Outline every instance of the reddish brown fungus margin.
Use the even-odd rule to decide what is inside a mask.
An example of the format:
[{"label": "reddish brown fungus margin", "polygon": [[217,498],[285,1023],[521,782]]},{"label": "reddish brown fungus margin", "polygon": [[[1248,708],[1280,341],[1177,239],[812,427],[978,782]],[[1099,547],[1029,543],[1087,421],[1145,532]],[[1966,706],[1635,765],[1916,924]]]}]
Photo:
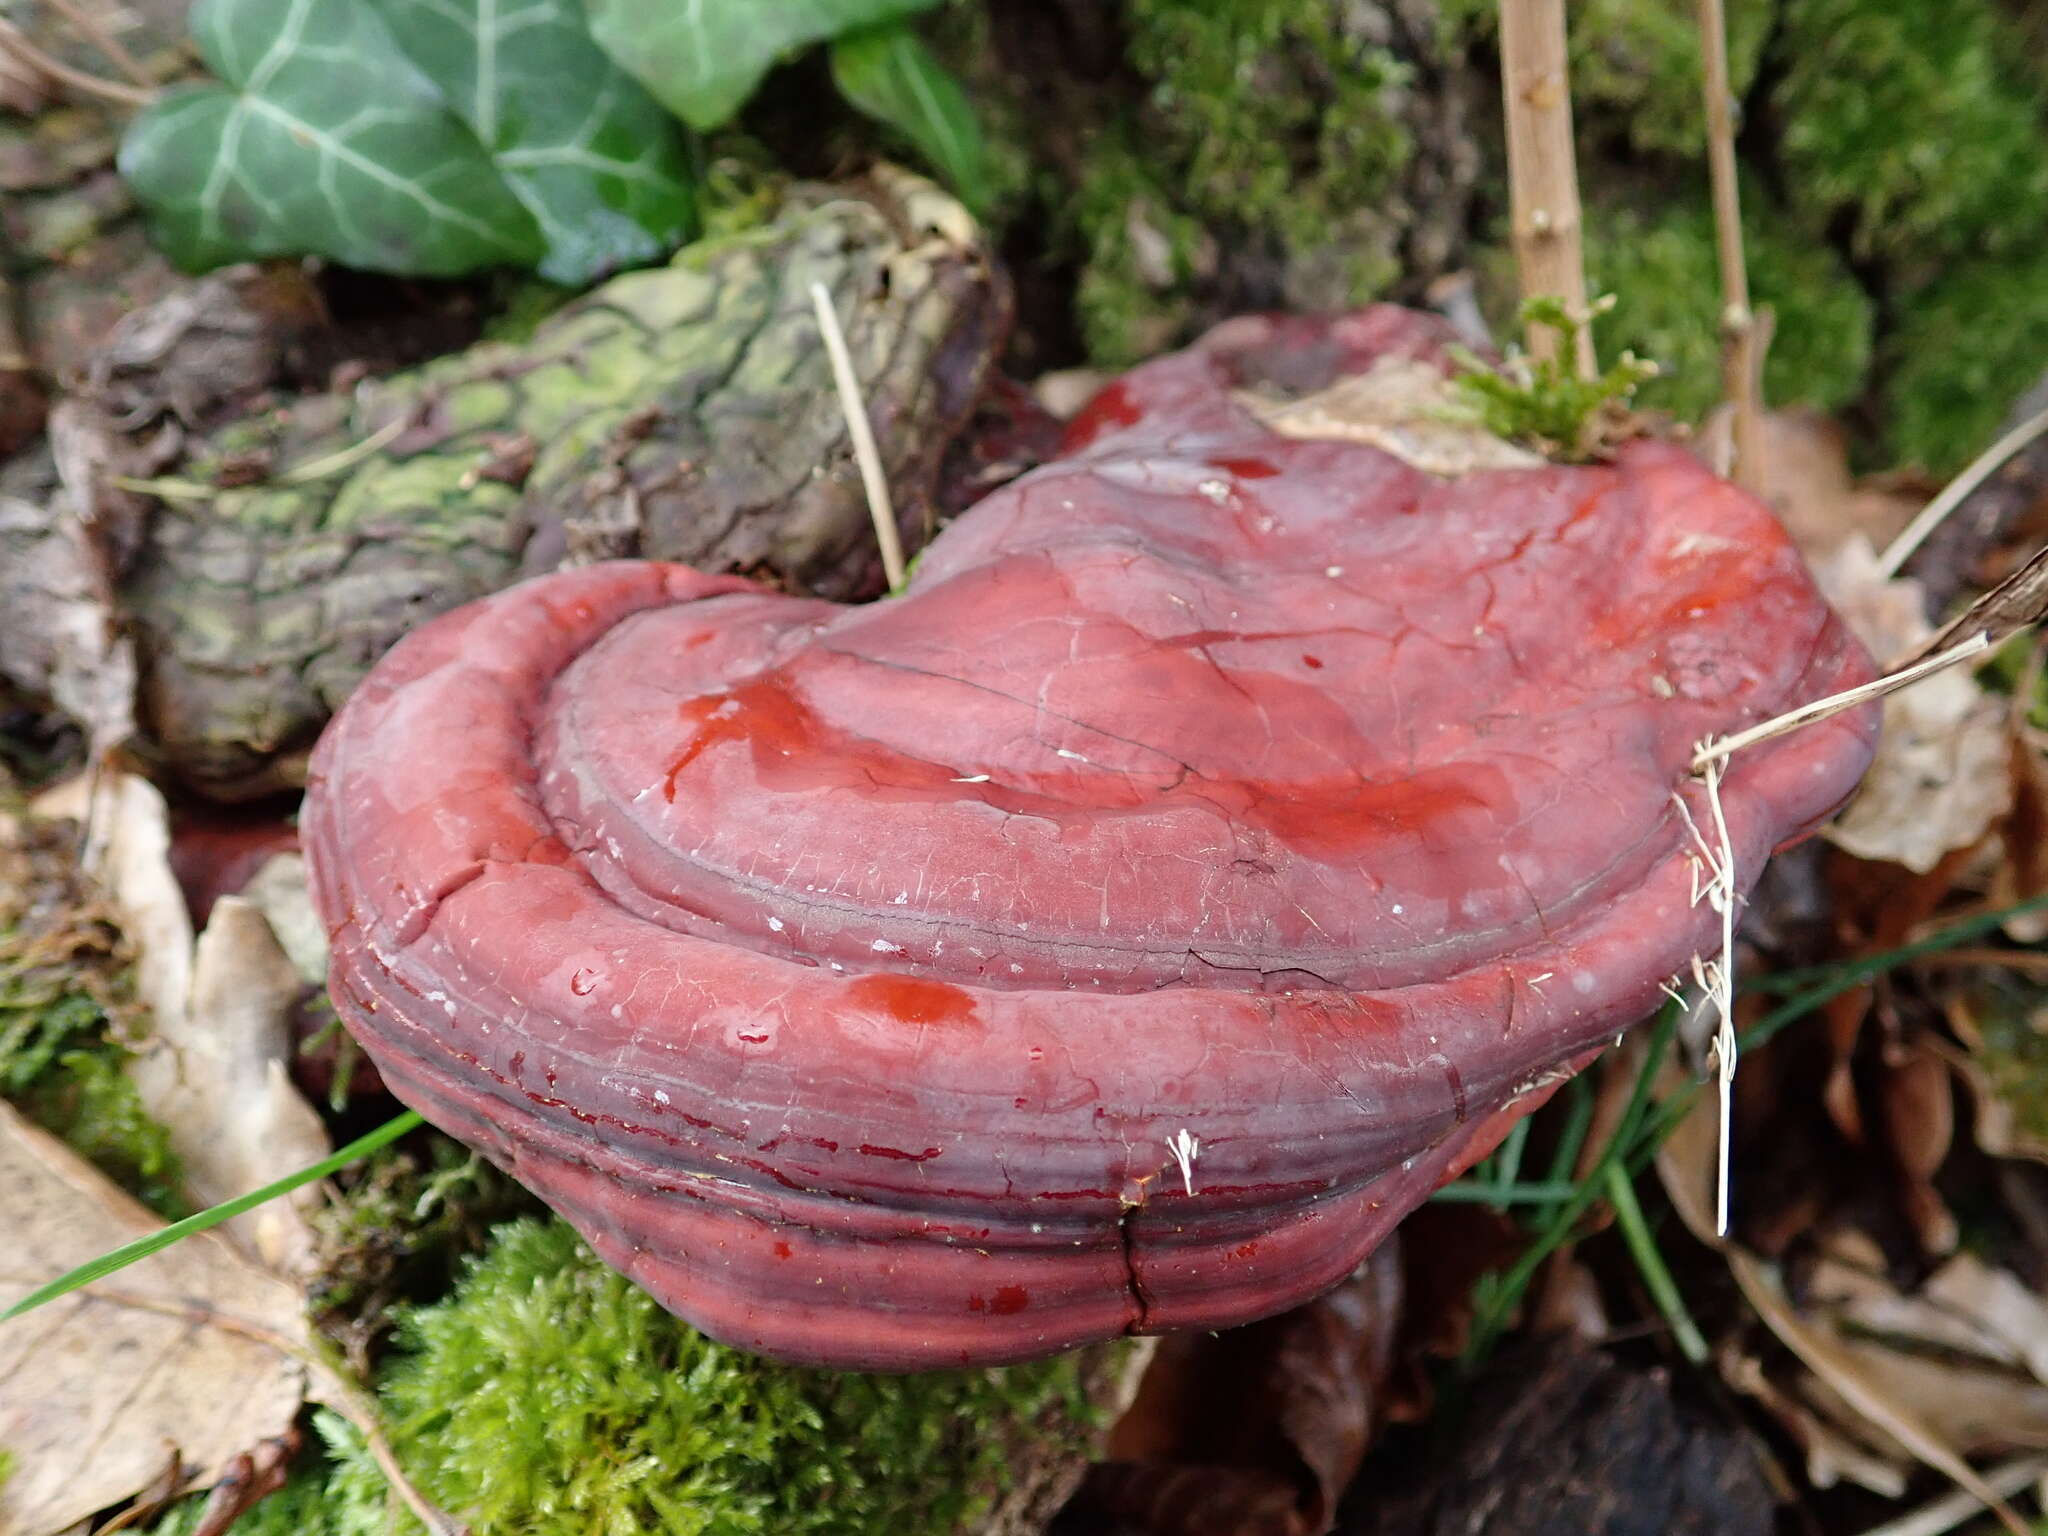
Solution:
[{"label": "reddish brown fungus margin", "polygon": [[[877,1369],[1015,1360],[1128,1331],[1235,1325],[1298,1302],[1337,1281],[1442,1179],[1480,1153],[1568,1067],[1655,1006],[1659,984],[1716,941],[1676,805],[1695,744],[1871,675],[1768,512],[1670,445],[1635,443],[1613,465],[1430,476],[1366,445],[1274,436],[1233,395],[1251,377],[1298,389],[1438,344],[1426,321],[1381,307],[1327,322],[1240,320],[1114,384],[1070,429],[1064,456],[994,494],[935,541],[905,596],[861,608],[790,598],[668,564],[608,564],[534,581],[437,619],[392,651],[344,709],[315,756],[304,824],[343,1014],[401,1097],[514,1171],[659,1300],[718,1338],[792,1360]],[[1737,869],[1744,875],[1839,804],[1867,764],[1876,716],[1866,709],[1741,754],[1721,789]]]}]

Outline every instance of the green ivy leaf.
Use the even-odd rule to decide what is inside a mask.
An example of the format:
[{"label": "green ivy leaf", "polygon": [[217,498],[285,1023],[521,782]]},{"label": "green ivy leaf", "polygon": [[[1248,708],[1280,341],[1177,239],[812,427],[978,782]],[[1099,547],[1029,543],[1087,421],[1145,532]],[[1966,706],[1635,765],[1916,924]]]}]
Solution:
[{"label": "green ivy leaf", "polygon": [[788,52],[856,29],[898,19],[929,7],[937,0],[694,0],[657,6],[646,0],[589,0],[591,35],[607,53],[690,125],[703,131],[724,124],[743,106],[769,68]]},{"label": "green ivy leaf", "polygon": [[495,264],[533,265],[546,253],[539,225],[504,182],[477,141],[446,109],[437,90],[411,63],[375,13],[355,0],[199,0],[190,26],[207,65],[225,83],[184,90],[146,109],[132,122],[120,149],[120,171],[149,211],[154,235],[173,261],[193,271],[252,257],[316,252],[352,266],[423,275],[451,275]]},{"label": "green ivy leaf", "polygon": [[548,250],[538,269],[549,280],[578,287],[615,270],[657,259],[689,235],[694,215],[689,166],[679,131],[670,115],[591,42],[579,0],[372,0],[400,47],[439,87],[449,107],[476,136],[510,189],[537,220]]},{"label": "green ivy leaf", "polygon": [[867,28],[838,38],[831,49],[832,72],[840,90],[857,109],[904,133],[973,211],[983,213],[989,180],[986,147],[978,119],[961,86],[904,23]]}]

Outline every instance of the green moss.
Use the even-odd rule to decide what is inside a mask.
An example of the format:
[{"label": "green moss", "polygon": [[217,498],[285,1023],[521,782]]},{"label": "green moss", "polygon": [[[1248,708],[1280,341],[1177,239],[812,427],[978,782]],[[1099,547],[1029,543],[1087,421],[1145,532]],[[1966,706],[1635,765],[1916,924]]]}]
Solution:
[{"label": "green moss", "polygon": [[1078,297],[1084,337],[1098,361],[1121,364],[1155,352],[1183,330],[1217,239],[1269,248],[1292,301],[1309,308],[1361,302],[1380,294],[1398,275],[1399,222],[1381,211],[1414,149],[1400,111],[1409,66],[1347,28],[1343,10],[1322,0],[1132,0],[1125,12],[1129,62],[1150,84],[1139,108],[1099,133],[1070,204],[1087,254]]},{"label": "green moss", "polygon": [[[1711,211],[1705,186],[1686,187],[1665,207],[1598,206],[1587,209],[1587,266],[1592,290],[1616,295],[1616,308],[1601,328],[1603,353],[1624,347],[1658,363],[1661,376],[1642,387],[1637,404],[1696,421],[1720,399],[1719,281]],[[1777,319],[1765,366],[1765,395],[1772,405],[1801,403],[1832,410],[1859,394],[1869,365],[1874,321],[1872,305],[1854,279],[1825,247],[1799,238],[1777,211],[1763,206],[1752,188],[1745,191],[1745,248],[1753,303],[1773,306]]]},{"label": "green moss", "polygon": [[[1009,1459],[1034,1435],[1071,1441],[1098,1430],[1076,1355],[1028,1366],[903,1377],[829,1373],[778,1366],[707,1341],[605,1266],[558,1220],[508,1222],[444,1301],[409,1312],[378,1388],[389,1445],[421,1491],[484,1536],[936,1536],[965,1528],[1008,1479]],[[312,1416],[322,1447],[302,1456],[286,1486],[237,1521],[236,1536],[417,1536],[423,1528],[396,1497],[354,1426],[324,1410]],[[203,1500],[187,1500],[159,1519],[150,1536],[189,1536]]]},{"label": "green moss", "polygon": [[2031,1021],[2041,998],[2021,995],[2014,989],[2005,989],[2004,995],[1986,994],[1987,1005],[1972,1011],[1979,1039],[1971,1051],[1971,1059],[1988,1081],[1998,1102],[2011,1113],[2015,1133],[2034,1144],[2048,1144],[2048,1035]]},{"label": "green moss", "polygon": [[[953,1531],[1000,1482],[1019,1429],[1046,1415],[1069,1430],[1087,1414],[1075,1357],[1025,1367],[900,1377],[831,1374],[773,1365],[711,1342],[663,1312],[649,1297],[606,1268],[561,1223],[524,1220],[505,1226],[448,1300],[409,1314],[400,1329],[401,1353],[383,1374],[380,1390],[393,1448],[426,1493],[482,1531],[545,1536],[731,1536],[869,1532],[903,1536]],[[329,1510],[375,1511],[379,1531],[418,1531],[411,1517],[392,1508],[374,1466],[353,1455],[339,1461],[327,1483]]]},{"label": "green moss", "polygon": [[447,1294],[459,1276],[462,1261],[483,1248],[492,1227],[514,1216],[541,1210],[537,1200],[483,1159],[439,1132],[430,1132],[346,1175],[346,1188],[313,1216],[321,1257],[319,1278],[309,1302],[314,1313],[352,1342],[373,1340],[381,1331],[386,1310],[395,1301],[434,1299]]},{"label": "green moss", "polygon": [[[1574,88],[1589,104],[1589,116],[1611,111],[1633,146],[1694,161],[1703,154],[1706,131],[1696,0],[1580,0],[1570,14]],[[1727,0],[1725,22],[1731,89],[1738,98],[1747,92],[1757,69],[1777,0]]]},{"label": "green moss", "polygon": [[[1557,298],[1539,297],[1523,303],[1517,317],[1517,332],[1541,325],[1558,337],[1555,355],[1538,361],[1513,348],[1497,370],[1462,354],[1463,370],[1455,381],[1461,398],[1491,434],[1528,446],[1552,459],[1582,461],[1598,456],[1605,445],[1605,425],[1620,416],[1640,385],[1656,375],[1654,366],[1625,351],[1594,379],[1580,379],[1572,359],[1592,316],[1575,316]],[[1611,299],[1592,308],[1595,317],[1611,305]]]},{"label": "green moss", "polygon": [[1193,287],[1205,273],[1207,232],[1199,219],[1175,209],[1170,195],[1129,140],[1125,128],[1106,130],[1093,154],[1088,175],[1077,190],[1073,211],[1090,253],[1078,279],[1074,303],[1089,355],[1105,366],[1120,366],[1143,360],[1171,346],[1189,327],[1195,308]]},{"label": "green moss", "polygon": [[483,328],[482,339],[521,347],[529,342],[540,324],[576,297],[578,290],[551,283],[532,274],[522,272],[500,275],[494,283],[492,315]]},{"label": "green moss", "polygon": [[2048,255],[2036,250],[2009,260],[1965,263],[1907,299],[1884,350],[1888,369],[1885,394],[1894,458],[1944,475],[1953,472],[1992,442],[2013,404],[2048,369]]},{"label": "green moss", "polygon": [[1785,65],[1771,105],[1783,123],[1781,157],[1802,209],[1845,216],[1857,254],[1902,264],[1916,277],[1948,258],[1971,253],[2012,252],[2037,244],[2048,219],[2048,160],[2042,136],[2043,93],[2038,81],[2020,74],[2024,41],[1988,0],[1787,0],[1773,54]]},{"label": "green moss", "polygon": [[48,1070],[10,1098],[29,1118],[67,1143],[71,1148],[160,1216],[174,1220],[190,1212],[179,1190],[179,1168],[165,1129],[147,1115],[124,1067],[128,1052],[96,1035],[100,1017],[94,1009],[86,1046],[57,1053]]},{"label": "green moss", "polygon": [[29,840],[0,872],[0,935],[0,1094],[162,1216],[185,1215],[174,1154],[164,1129],[148,1117],[124,1068],[129,1053],[122,1041],[141,1026],[127,956],[118,932],[75,884],[68,828],[28,823],[24,835]]},{"label": "green moss", "polygon": [[[1568,40],[1574,113],[1580,129],[1598,137],[1612,132],[1636,149],[1696,161],[1703,152],[1705,126],[1696,0],[1574,0],[1568,14]],[[1725,11],[1731,87],[1739,99],[1755,78],[1777,0],[1727,0]],[[1445,25],[1461,39],[1492,38],[1497,34],[1498,0],[1442,0]]]},{"label": "green moss", "polygon": [[[1134,0],[1128,9],[1130,63],[1154,83],[1150,100],[1160,137],[1147,150],[1174,164],[1192,212],[1257,222],[1270,215],[1282,229],[1302,238],[1316,234],[1329,210],[1356,207],[1383,193],[1411,150],[1407,132],[1387,109],[1386,92],[1406,81],[1408,70],[1386,50],[1362,44],[1341,29],[1338,7],[1298,0]],[[1327,102],[1315,90],[1289,90],[1303,78],[1327,84]]]}]

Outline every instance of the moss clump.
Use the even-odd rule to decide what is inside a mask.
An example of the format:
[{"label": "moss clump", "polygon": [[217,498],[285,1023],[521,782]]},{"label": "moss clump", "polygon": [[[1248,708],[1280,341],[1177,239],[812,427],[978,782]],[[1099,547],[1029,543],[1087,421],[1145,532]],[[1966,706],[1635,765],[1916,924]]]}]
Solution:
[{"label": "moss clump", "polygon": [[514,1216],[542,1210],[539,1201],[475,1153],[437,1132],[428,1131],[349,1175],[347,1189],[313,1216],[321,1253],[320,1273],[309,1306],[328,1331],[338,1336],[361,1371],[367,1373],[367,1354],[387,1325],[392,1304],[444,1296],[457,1280],[462,1260],[484,1248],[492,1227]]},{"label": "moss clump", "polygon": [[165,1130],[148,1117],[124,1068],[129,1052],[124,1042],[140,1034],[143,1014],[133,995],[131,958],[111,915],[77,882],[69,823],[9,822],[0,845],[0,1094],[161,1215],[175,1217],[187,1213],[178,1189],[178,1169]]},{"label": "moss clump", "polygon": [[1077,190],[1074,214],[1090,252],[1074,291],[1077,317],[1090,357],[1106,367],[1127,365],[1164,351],[1191,328],[1197,307],[1196,285],[1214,273],[1214,242],[1200,220],[1176,208],[1169,192],[1120,125],[1106,131],[1093,153],[1087,177]]},{"label": "moss clump", "polygon": [[1888,370],[1884,394],[1895,461],[1945,475],[1953,472],[1991,443],[2014,403],[2048,369],[2048,255],[2032,252],[2014,260],[1967,263],[1910,296],[1884,349]]},{"label": "moss clump", "polygon": [[[1719,279],[1709,198],[1703,186],[1684,191],[1671,204],[1646,211],[1631,205],[1589,207],[1587,214],[1587,266],[1593,288],[1616,295],[1616,308],[1602,325],[1603,351],[1624,346],[1658,363],[1660,376],[1643,387],[1637,403],[1695,421],[1720,399]],[[1801,239],[1749,188],[1745,221],[1745,245],[1753,302],[1774,308],[1777,320],[1765,366],[1765,396],[1774,405],[1800,403],[1833,410],[1861,391],[1871,357],[1874,311],[1870,299],[1826,246]]]},{"label": "moss clump", "polygon": [[[594,1257],[563,1222],[524,1219],[505,1225],[446,1300],[411,1312],[400,1325],[400,1351],[380,1375],[379,1396],[392,1449],[423,1492],[480,1532],[544,1536],[936,1536],[963,1528],[1007,1484],[1010,1461],[1033,1438],[1081,1439],[1095,1428],[1079,1355],[1018,1367],[894,1377],[817,1372],[776,1365],[714,1343],[672,1317]],[[354,1429],[329,1414],[315,1416],[328,1454],[305,1461],[284,1490],[255,1507],[236,1527],[250,1536],[402,1536],[422,1529],[392,1493]],[[197,1500],[160,1520],[155,1536],[185,1536]]]},{"label": "moss clump", "polygon": [[1783,126],[1780,154],[1800,207],[1848,218],[1852,246],[1860,257],[1884,259],[1925,273],[1949,257],[2013,251],[2036,243],[2048,218],[2048,162],[2042,132],[2043,96],[2039,82],[2022,74],[2023,37],[1985,0],[1787,0],[1773,53],[1785,66],[1771,103]]},{"label": "moss clump", "polygon": [[1641,383],[1655,376],[1656,367],[1626,351],[1596,378],[1580,379],[1574,361],[1580,333],[1612,306],[1611,296],[1593,306],[1591,314],[1576,317],[1555,297],[1538,297],[1522,304],[1516,327],[1544,326],[1556,335],[1556,354],[1539,361],[1513,349],[1499,370],[1463,354],[1464,370],[1455,381],[1460,395],[1489,433],[1530,447],[1552,459],[1582,461],[1599,456],[1609,442],[1609,429],[1624,426],[1625,408]]},{"label": "moss clump", "polygon": [[[1568,44],[1574,114],[1590,138],[1618,138],[1635,150],[1697,161],[1703,151],[1705,128],[1697,9],[1694,0],[1574,0],[1568,14]],[[1725,15],[1732,91],[1740,99],[1754,79],[1776,7],[1776,0],[1727,0]],[[1497,35],[1498,0],[1441,0],[1446,23],[1461,39],[1492,39]]]},{"label": "moss clump", "polygon": [[[1079,1355],[1020,1367],[896,1377],[805,1371],[764,1361],[706,1340],[600,1262],[560,1220],[521,1219],[502,1226],[447,1299],[408,1313],[399,1327],[399,1350],[379,1374],[380,1409],[392,1449],[422,1492],[480,1533],[560,1536],[937,1536],[963,1529],[1007,1483],[1010,1460],[1036,1438],[1078,1443],[1096,1428]],[[356,1429],[324,1411],[313,1418],[326,1452],[303,1457],[286,1486],[237,1521],[237,1536],[419,1536],[422,1528],[390,1488]],[[188,1536],[203,1500],[188,1500],[160,1518],[151,1536]]]},{"label": "moss clump", "polygon": [[1133,362],[1171,343],[1185,329],[1214,270],[1216,245],[1256,252],[1276,274],[1281,297],[1300,308],[1334,307],[1374,298],[1400,275],[1401,214],[1389,202],[1414,146],[1402,114],[1410,67],[1349,23],[1343,8],[1317,0],[1131,0],[1125,11],[1128,63],[1149,85],[1137,109],[1104,126],[1082,172],[1072,211],[1087,252],[1078,298],[1084,338],[1097,362]]}]

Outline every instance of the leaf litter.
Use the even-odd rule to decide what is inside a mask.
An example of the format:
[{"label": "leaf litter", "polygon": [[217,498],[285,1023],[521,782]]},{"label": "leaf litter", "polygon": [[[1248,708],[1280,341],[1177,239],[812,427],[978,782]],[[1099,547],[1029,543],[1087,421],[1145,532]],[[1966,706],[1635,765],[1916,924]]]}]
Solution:
[{"label": "leaf litter", "polygon": [[[138,775],[103,775],[95,796],[90,778],[77,779],[43,795],[37,806],[46,815],[69,816],[86,827],[84,866],[104,887],[136,952],[137,989],[154,1022],[150,1036],[140,1044],[130,1072],[150,1116],[168,1130],[193,1200],[204,1206],[247,1193],[317,1160],[331,1150],[324,1126],[290,1081],[291,1015],[302,985],[299,971],[254,903],[233,895],[217,900],[206,928],[195,940],[184,896],[170,867],[170,826],[162,794]],[[310,1270],[314,1245],[300,1213],[319,1196],[309,1188],[294,1200],[273,1202],[235,1220],[232,1231],[257,1257],[284,1271]]]}]

